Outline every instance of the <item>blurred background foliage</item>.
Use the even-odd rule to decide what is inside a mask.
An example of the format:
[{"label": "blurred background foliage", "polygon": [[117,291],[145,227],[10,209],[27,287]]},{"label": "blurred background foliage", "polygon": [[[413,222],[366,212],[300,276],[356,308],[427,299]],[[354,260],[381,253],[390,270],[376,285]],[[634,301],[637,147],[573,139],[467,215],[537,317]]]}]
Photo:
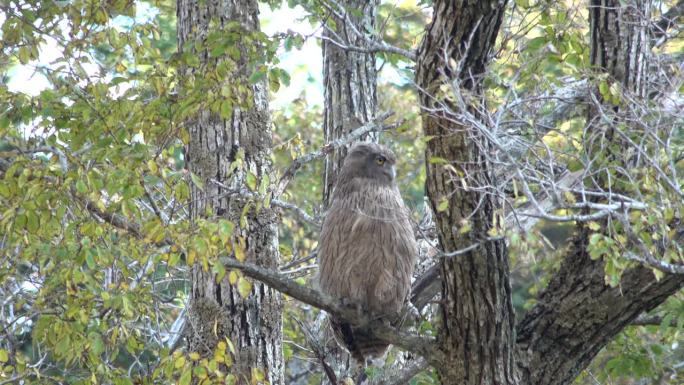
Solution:
[{"label": "blurred background foliage", "polygon": [[[232,224],[213,218],[191,224],[188,220],[189,184],[198,182],[186,171],[183,149],[189,138],[183,123],[201,106],[209,106],[218,112],[240,102],[237,91],[200,79],[191,88],[179,74],[179,66],[195,66],[198,59],[177,53],[174,1],[84,0],[43,2],[7,0],[0,8],[0,383],[110,383],[114,384],[188,382],[192,379],[210,380],[212,365],[185,351],[177,337],[187,296],[187,263],[201,263],[220,275],[233,274],[236,282],[242,279],[238,272],[227,272],[214,261],[229,241]],[[274,138],[274,169],[280,174],[297,157],[322,147],[322,93],[319,32],[324,10],[315,0],[261,3],[262,35],[251,37],[262,50],[253,54],[254,77],[269,77]],[[495,59],[486,79],[487,102],[492,111],[512,97],[523,98],[546,94],[570,78],[588,77],[589,48],[586,1],[515,0],[509,7]],[[657,325],[629,327],[605,348],[576,382],[580,384],[671,384],[684,382],[684,350],[680,345],[684,323],[684,299],[681,292],[655,311]],[[391,110],[405,123],[380,138],[397,152],[399,186],[418,223],[424,214],[424,146],[411,62],[394,54],[377,54],[379,110]],[[510,234],[515,309],[519,314],[530,307],[551,273],[557,268],[573,226],[542,222],[531,232]],[[287,299],[284,330],[288,383],[319,384],[322,375],[304,335],[322,321],[318,311]],[[430,18],[430,2],[384,2],[379,6],[377,34],[393,45],[409,50],[415,49]],[[287,263],[310,255],[315,250],[319,227],[283,210],[280,226],[282,269],[303,284],[309,284],[315,273],[315,260],[290,270]],[[282,198],[320,219],[322,162],[305,164]],[[584,125],[581,117],[563,123],[543,139],[553,149],[573,155]],[[661,53],[682,53],[684,41],[680,36],[654,49]],[[214,55],[230,55],[230,42],[219,39],[211,48]],[[434,384],[435,376],[428,371],[412,379],[412,384]],[[549,111],[528,111],[527,119],[538,119]],[[431,329],[438,316],[433,315],[420,328]],[[180,97],[176,91],[181,84],[192,90]],[[673,5],[675,1],[662,1],[660,13]],[[387,361],[401,358],[393,351]],[[219,358],[229,364],[231,354]]]}]

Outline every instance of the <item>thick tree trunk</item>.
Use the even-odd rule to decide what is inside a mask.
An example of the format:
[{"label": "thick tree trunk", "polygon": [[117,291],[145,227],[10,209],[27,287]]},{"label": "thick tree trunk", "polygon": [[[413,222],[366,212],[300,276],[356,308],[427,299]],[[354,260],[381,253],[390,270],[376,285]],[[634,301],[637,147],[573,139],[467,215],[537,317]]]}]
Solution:
[{"label": "thick tree trunk", "polygon": [[[324,137],[326,144],[344,135],[369,121],[377,114],[377,73],[374,54],[341,48],[338,44],[365,49],[370,45],[359,33],[368,34],[375,24],[377,0],[345,0],[336,2],[345,9],[334,8],[333,13],[326,24],[328,29],[324,34],[323,49],[324,94],[325,98],[324,111]],[[346,155],[346,148],[342,148],[331,153],[326,157],[323,192],[323,203],[327,208],[338,172]],[[372,133],[361,139],[377,141],[377,135]],[[350,10],[359,10],[352,14]]]},{"label": "thick tree trunk", "polygon": [[[271,176],[271,135],[266,83],[261,82],[251,85],[247,80],[250,74],[248,47],[241,40],[259,28],[257,2],[252,0],[230,2],[218,0],[179,0],[177,4],[179,51],[203,44],[209,33],[238,28],[241,35],[236,43],[240,53],[231,73],[213,80],[236,89],[241,86],[248,91],[243,100],[235,99],[229,117],[223,118],[206,107],[198,112],[193,121],[189,122],[190,141],[187,151],[187,160],[190,171],[197,175],[203,183],[203,189],[193,185],[191,192],[191,216],[195,218],[210,215],[229,220],[235,224],[233,241],[244,245],[247,259],[262,266],[276,268],[278,260],[277,216],[270,207],[262,207],[257,211],[253,203],[238,195],[229,195],[215,181],[232,189],[247,189],[245,181],[248,172],[255,175],[258,181]],[[249,378],[251,368],[261,368],[270,384],[283,384],[282,327],[282,300],[278,292],[255,280],[251,292],[245,299],[240,295],[236,287],[228,282],[228,274],[217,284],[215,274],[204,270],[198,262],[192,268],[192,288],[188,313],[188,350],[199,352],[204,356],[212,356],[218,342],[228,338],[236,348],[236,360],[228,370],[242,382]],[[201,64],[198,68],[185,70],[188,76],[197,78],[198,82],[216,77],[215,66],[227,58],[209,58],[208,50],[193,48],[190,53],[197,56]],[[230,172],[231,163],[243,157],[242,166]]]},{"label": "thick tree trunk", "polygon": [[[435,216],[441,246],[446,253],[480,242],[479,247],[457,258],[443,258],[442,263],[443,329],[439,338],[440,347],[444,354],[444,362],[435,366],[443,384],[516,384],[513,331],[514,322],[506,247],[502,239],[486,240],[491,229],[501,230],[502,215],[500,204],[494,195],[484,191],[494,184],[486,150],[489,145],[483,134],[460,118],[461,111],[444,97],[440,102],[440,87],[454,85],[443,80],[456,80],[457,91],[477,95],[481,90],[480,83],[502,20],[505,2],[491,1],[472,2],[458,1],[435,1],[433,22],[428,28],[418,54],[416,81],[419,87],[425,134],[433,137],[427,144],[427,189]],[[472,229],[465,234],[459,234],[459,228],[467,225]],[[446,166],[441,162],[429,162],[434,157],[449,162]],[[463,63],[460,70],[448,62]]]},{"label": "thick tree trunk", "polygon": [[[601,260],[593,261],[587,253],[589,230],[581,227],[560,269],[552,278],[548,286],[540,296],[538,304],[528,312],[518,327],[518,345],[521,355],[520,368],[525,384],[554,385],[569,384],[610,340],[643,312],[653,309],[684,286],[684,276],[667,274],[658,282],[650,268],[638,267],[625,271],[617,288],[606,285],[604,277],[605,263]],[[646,96],[646,69],[650,52],[649,34],[650,1],[631,1],[626,4],[618,0],[594,0],[590,5],[591,45],[591,64],[601,72],[609,74],[608,83],[617,82],[636,99]],[[600,139],[589,141],[586,151],[601,151],[607,157],[623,163],[623,168],[629,167],[630,159],[625,159],[624,154],[612,154],[610,142],[617,140],[612,133],[615,122],[609,117],[599,118],[600,110],[618,113],[620,108],[606,102],[600,109],[595,106],[590,109],[588,133]],[[598,90],[594,90],[594,100],[601,100]],[[589,188],[606,189],[601,185],[597,184]]]}]

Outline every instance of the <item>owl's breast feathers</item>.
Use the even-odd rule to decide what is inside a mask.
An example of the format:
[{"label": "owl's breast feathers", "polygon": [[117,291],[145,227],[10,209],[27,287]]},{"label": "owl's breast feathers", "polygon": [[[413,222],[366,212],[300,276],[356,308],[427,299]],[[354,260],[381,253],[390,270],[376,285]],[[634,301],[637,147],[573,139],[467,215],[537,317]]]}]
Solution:
[{"label": "owl's breast feathers", "polygon": [[323,291],[339,298],[345,298],[361,305],[377,316],[390,316],[399,312],[410,290],[410,281],[417,250],[408,211],[396,186],[371,183],[350,183],[343,189],[337,191],[324,223],[319,246],[320,266],[320,284]]}]

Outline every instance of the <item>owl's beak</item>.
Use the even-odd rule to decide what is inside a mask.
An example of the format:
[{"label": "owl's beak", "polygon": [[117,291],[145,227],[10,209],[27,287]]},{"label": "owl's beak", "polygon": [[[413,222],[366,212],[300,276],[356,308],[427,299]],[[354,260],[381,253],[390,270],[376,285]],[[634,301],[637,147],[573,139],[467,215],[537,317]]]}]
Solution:
[{"label": "owl's beak", "polygon": [[394,180],[396,176],[396,171],[394,166],[390,166],[390,173],[392,180]]}]

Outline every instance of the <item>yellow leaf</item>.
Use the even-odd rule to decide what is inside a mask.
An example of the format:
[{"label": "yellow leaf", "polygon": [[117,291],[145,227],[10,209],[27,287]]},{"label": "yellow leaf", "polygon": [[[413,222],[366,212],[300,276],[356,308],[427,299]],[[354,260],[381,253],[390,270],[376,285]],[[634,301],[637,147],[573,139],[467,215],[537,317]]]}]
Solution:
[{"label": "yellow leaf", "polygon": [[251,373],[252,371],[252,381],[253,383],[258,382],[262,382],[264,379],[265,378],[264,373],[260,368],[252,368]]},{"label": "yellow leaf", "polygon": [[225,340],[228,346],[229,350],[232,354],[235,354],[235,349],[233,344],[231,340],[226,337],[226,339]]},{"label": "yellow leaf", "polygon": [[196,361],[200,359],[200,357],[199,353],[195,352],[191,352],[189,355],[190,359],[194,361]]},{"label": "yellow leaf", "polygon": [[179,356],[175,361],[174,366],[176,369],[180,368],[184,366],[186,361],[184,356]]},{"label": "yellow leaf", "polygon": [[599,223],[592,221],[593,222],[589,222],[588,225],[589,229],[593,231],[598,231],[601,229],[601,225]]},{"label": "yellow leaf", "polygon": [[156,174],[158,170],[158,167],[156,163],[153,159],[149,159],[151,160],[148,160],[147,165],[149,169],[151,172]]},{"label": "yellow leaf", "polygon": [[5,349],[0,349],[0,362],[7,362],[9,358],[9,354],[8,351],[4,350]]},{"label": "yellow leaf", "polygon": [[250,293],[252,289],[252,284],[248,280],[243,277],[239,277],[237,284],[238,293],[239,293],[241,297],[246,298]]},{"label": "yellow leaf", "polygon": [[189,385],[191,382],[192,377],[192,373],[190,369],[186,369],[182,374],[179,380],[179,385]]},{"label": "yellow leaf", "polygon": [[449,206],[449,203],[447,199],[446,198],[442,198],[439,202],[437,207],[437,211],[439,212],[443,212],[447,210]]},{"label": "yellow leaf", "polygon": [[235,285],[237,283],[238,279],[238,275],[236,271],[231,271],[229,274],[229,282],[231,285]]},{"label": "yellow leaf", "polygon": [[195,250],[194,249],[189,251],[187,259],[187,265],[192,266],[194,263],[197,256],[197,254]]},{"label": "yellow leaf", "polygon": [[238,261],[243,262],[244,262],[246,258],[245,255],[245,241],[244,237],[238,237],[237,242],[234,242],[233,249],[234,249],[235,257]]}]

